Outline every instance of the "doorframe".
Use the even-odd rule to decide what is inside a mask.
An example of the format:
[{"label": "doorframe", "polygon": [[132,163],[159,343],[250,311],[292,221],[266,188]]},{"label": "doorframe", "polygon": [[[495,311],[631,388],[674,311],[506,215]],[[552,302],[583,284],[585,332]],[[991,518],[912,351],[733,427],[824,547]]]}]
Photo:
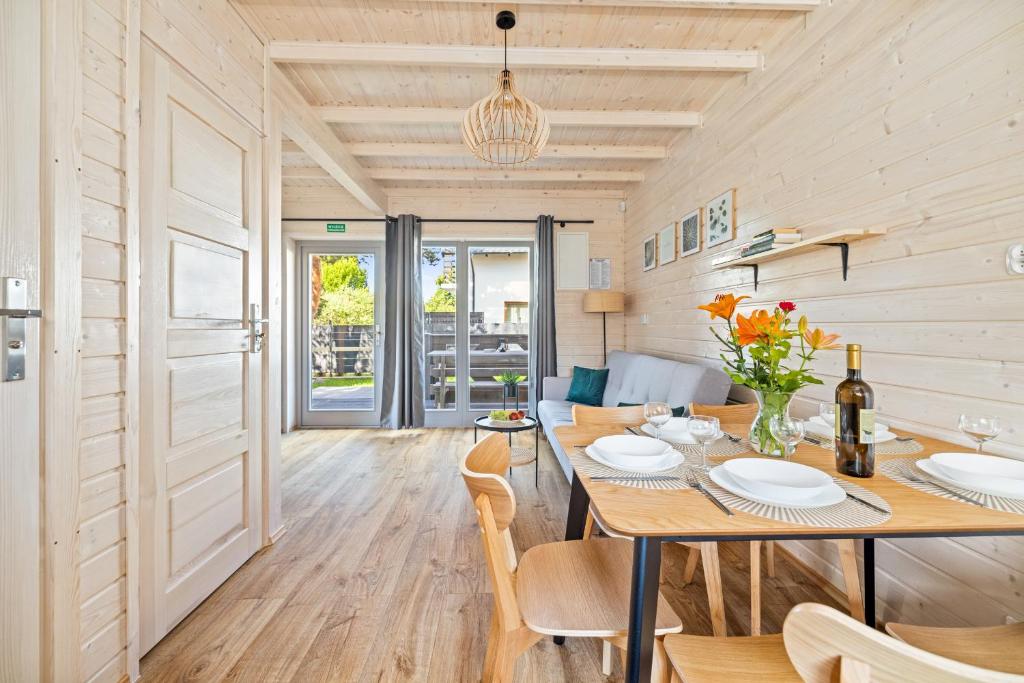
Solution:
[{"label": "doorframe", "polygon": [[[296,242],[296,250],[299,263],[295,270],[297,279],[296,290],[301,314],[299,318],[300,328],[297,335],[299,372],[297,379],[300,383],[297,394],[300,403],[298,415],[300,428],[378,427],[380,423],[380,410],[382,394],[381,367],[383,337],[385,289],[385,243],[381,240],[303,240]],[[374,318],[377,331],[374,355],[374,409],[366,411],[314,411],[310,409],[311,388],[310,383],[311,374],[310,317],[309,287],[310,279],[310,254],[331,252],[346,253],[368,252],[374,254],[374,291],[375,297]]]},{"label": "doorframe", "polygon": [[[470,388],[467,380],[470,360],[469,307],[469,253],[471,248],[479,246],[528,248],[528,271],[530,286],[529,300],[531,320],[535,301],[535,287],[533,268],[536,256],[535,240],[507,238],[497,239],[462,237],[448,239],[438,238],[423,239],[423,247],[456,245],[456,393],[457,407],[453,409],[425,408],[425,427],[473,427],[473,420],[487,414],[487,409],[471,409],[470,404]],[[532,366],[533,350],[533,341],[530,339],[529,362]]]}]

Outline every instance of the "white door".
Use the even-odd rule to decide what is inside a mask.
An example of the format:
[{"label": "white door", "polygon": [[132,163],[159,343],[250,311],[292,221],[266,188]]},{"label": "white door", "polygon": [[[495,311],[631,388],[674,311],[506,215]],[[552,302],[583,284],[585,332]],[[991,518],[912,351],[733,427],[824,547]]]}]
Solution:
[{"label": "white door", "polygon": [[156,51],[145,45],[142,57],[142,275],[141,316],[142,394],[140,478],[140,620],[142,653],[146,652],[260,547],[261,474],[260,439],[261,379],[260,362],[250,334],[251,305],[261,301],[261,176],[259,135]]},{"label": "white door", "polygon": [[301,248],[300,288],[303,293],[302,336],[303,341],[301,422],[303,426],[329,427],[336,426],[378,426],[380,422],[381,373],[380,359],[382,342],[384,270],[383,246],[379,244],[340,242],[304,243]]},{"label": "white door", "polygon": [[[31,681],[40,680],[40,521],[39,364],[40,320],[30,318],[14,323],[24,325],[26,358],[21,380],[0,381],[0,578],[0,681]],[[3,301],[4,280],[0,279],[0,307],[39,307],[40,303],[40,199],[39,188],[41,23],[39,3],[0,1],[0,99],[5,113],[0,118],[0,278],[20,278],[24,284],[8,284],[12,294]],[[27,290],[24,304],[17,301],[21,290]],[[6,325],[11,318],[0,316],[0,325]],[[4,344],[16,341],[8,336]]]}]

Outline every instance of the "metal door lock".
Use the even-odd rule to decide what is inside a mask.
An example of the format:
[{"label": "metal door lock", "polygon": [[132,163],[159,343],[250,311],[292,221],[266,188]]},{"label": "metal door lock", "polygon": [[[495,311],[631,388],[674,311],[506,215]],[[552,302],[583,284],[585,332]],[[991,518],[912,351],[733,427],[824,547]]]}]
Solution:
[{"label": "metal door lock", "polygon": [[41,318],[41,310],[27,308],[28,294],[27,280],[17,278],[3,278],[3,299],[0,308],[0,338],[2,338],[2,381],[16,381],[25,379],[26,363],[26,319],[31,318]]},{"label": "metal door lock", "polygon": [[268,319],[259,318],[260,312],[260,304],[251,303],[250,307],[249,326],[250,352],[255,353],[261,352],[266,334],[264,326],[269,323]]}]

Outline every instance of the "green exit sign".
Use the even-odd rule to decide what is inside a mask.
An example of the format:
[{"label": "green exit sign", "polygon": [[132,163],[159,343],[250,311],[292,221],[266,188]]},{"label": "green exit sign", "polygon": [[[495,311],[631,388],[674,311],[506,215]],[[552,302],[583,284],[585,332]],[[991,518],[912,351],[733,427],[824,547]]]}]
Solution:
[{"label": "green exit sign", "polygon": [[346,233],[346,223],[326,223],[327,232],[332,233]]}]

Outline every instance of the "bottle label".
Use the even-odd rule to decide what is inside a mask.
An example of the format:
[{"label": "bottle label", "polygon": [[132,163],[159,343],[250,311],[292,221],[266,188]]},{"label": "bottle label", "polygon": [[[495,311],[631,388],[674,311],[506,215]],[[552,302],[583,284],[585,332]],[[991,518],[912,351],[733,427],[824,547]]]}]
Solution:
[{"label": "bottle label", "polygon": [[840,422],[841,418],[840,408],[840,404],[838,402],[834,404],[834,440],[838,442],[840,440],[841,436]]},{"label": "bottle label", "polygon": [[864,444],[874,444],[875,440],[875,411],[872,409],[860,409],[858,422],[859,426],[859,443]]}]

